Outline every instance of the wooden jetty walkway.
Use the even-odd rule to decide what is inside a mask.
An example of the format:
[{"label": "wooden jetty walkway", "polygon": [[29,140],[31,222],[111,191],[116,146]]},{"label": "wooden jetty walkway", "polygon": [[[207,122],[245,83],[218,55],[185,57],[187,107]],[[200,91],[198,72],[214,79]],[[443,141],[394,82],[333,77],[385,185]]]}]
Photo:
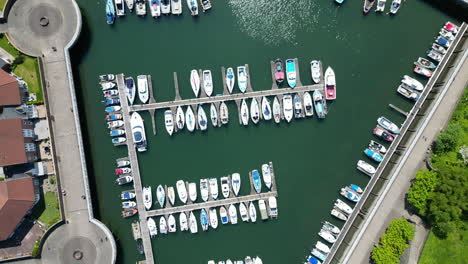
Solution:
[{"label": "wooden jetty walkway", "polygon": [[116,76],[117,82],[117,87],[119,91],[119,97],[122,108],[122,112],[127,141],[128,155],[132,171],[133,180],[137,203],[137,207],[139,214],[141,237],[142,241],[147,264],[154,264],[153,251],[149,233],[147,225],[147,218],[146,211],[144,205],[142,191],[142,183],[140,175],[137,153],[134,144],[130,122],[130,114],[126,95],[126,91],[123,74],[119,74]]}]

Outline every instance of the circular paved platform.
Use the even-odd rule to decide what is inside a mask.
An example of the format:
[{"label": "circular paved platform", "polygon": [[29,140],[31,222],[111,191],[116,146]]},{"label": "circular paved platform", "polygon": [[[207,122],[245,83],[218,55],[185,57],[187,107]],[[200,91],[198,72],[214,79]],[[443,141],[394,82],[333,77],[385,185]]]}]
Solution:
[{"label": "circular paved platform", "polygon": [[17,0],[13,5],[8,15],[7,21],[8,27],[8,36],[11,42],[19,49],[25,53],[32,56],[39,56],[62,49],[74,40],[75,33],[80,30],[81,15],[75,3],[71,0]]}]

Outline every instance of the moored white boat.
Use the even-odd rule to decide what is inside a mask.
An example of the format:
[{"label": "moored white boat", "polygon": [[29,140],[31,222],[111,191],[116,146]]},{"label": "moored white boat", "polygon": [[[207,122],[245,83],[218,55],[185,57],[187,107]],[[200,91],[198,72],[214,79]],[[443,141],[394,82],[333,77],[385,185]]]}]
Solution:
[{"label": "moored white boat", "polygon": [[433,72],[430,70],[426,68],[418,66],[415,66],[415,67],[413,71],[418,74],[420,75],[428,78],[432,76]]},{"label": "moored white boat", "polygon": [[223,124],[227,124],[229,121],[229,113],[228,108],[225,102],[223,100],[220,105],[219,112],[219,118],[221,123]]},{"label": "moored white boat", "polygon": [[323,229],[317,234],[321,237],[326,241],[330,243],[335,243],[336,241],[336,239],[334,235],[328,231]]},{"label": "moored white boat", "polygon": [[293,98],[294,104],[294,117],[297,118],[302,118],[304,116],[303,111],[302,100],[300,96],[296,93]]},{"label": "moored white boat", "polygon": [[203,105],[199,105],[197,111],[197,119],[200,130],[201,130],[203,131],[207,129],[208,122],[207,121],[207,117],[205,112],[202,106]]},{"label": "moored white boat", "polygon": [[397,13],[401,5],[401,0],[393,0],[390,8],[390,14],[394,14],[393,15]]},{"label": "moored white boat", "polygon": [[171,0],[171,10],[172,14],[178,15],[182,14],[182,0]]},{"label": "moored white boat", "polygon": [[273,116],[275,123],[280,123],[281,119],[281,106],[277,96],[275,96],[273,102],[272,108],[273,114]]},{"label": "moored white boat", "polygon": [[146,210],[150,210],[150,209],[152,205],[152,193],[150,185],[149,187],[144,187],[143,190],[143,200]]},{"label": "moored white boat", "polygon": [[204,91],[207,96],[211,96],[213,92],[213,85],[212,78],[212,74],[210,70],[204,70],[202,74],[203,83],[203,87]]},{"label": "moored white boat", "polygon": [[285,63],[286,65],[286,77],[288,85],[292,88],[293,88],[296,86],[297,82],[296,78],[297,78],[296,68],[295,65],[295,61],[292,59],[287,59]]},{"label": "moored white boat", "polygon": [[175,191],[173,186],[169,186],[167,189],[167,197],[172,206],[174,206],[175,202]]},{"label": "moored white boat", "polygon": [[268,213],[270,217],[276,218],[278,216],[278,212],[277,203],[276,197],[272,196],[268,198],[268,203],[269,211]]},{"label": "moored white boat", "polygon": [[285,94],[283,97],[283,111],[284,117],[288,123],[292,120],[293,114],[293,108],[292,95],[290,94]]},{"label": "moored white boat", "polygon": [[311,96],[309,92],[304,92],[303,99],[304,104],[305,116],[313,116],[313,107],[312,100]]},{"label": "moored white boat", "polygon": [[179,221],[180,231],[188,231],[189,227],[188,223],[188,219],[186,214],[185,212],[181,212],[179,215]]},{"label": "moored white boat", "polygon": [[356,193],[352,191],[349,187],[344,187],[346,188],[341,188],[340,193],[342,196],[353,202],[358,202],[360,200],[360,196]]},{"label": "moored white boat", "polygon": [[230,193],[229,178],[226,176],[224,176],[220,178],[222,193],[222,194],[224,198],[229,198]]},{"label": "moored white boat", "polygon": [[171,214],[170,214],[167,220],[168,229],[169,233],[173,233],[176,232],[176,222],[175,217]]},{"label": "moored white boat", "polygon": [[324,76],[325,84],[325,96],[326,100],[335,100],[336,98],[336,83],[335,74],[332,68],[330,67],[328,67],[325,72]]},{"label": "moored white boat", "polygon": [[176,125],[178,129],[178,130],[182,130],[184,128],[185,124],[185,115],[183,110],[181,106],[178,106],[176,112]]},{"label": "moored white boat", "polygon": [[350,215],[353,211],[352,207],[347,204],[343,201],[339,199],[337,199],[334,204],[339,210],[348,215]]},{"label": "moored white boat", "polygon": [[166,15],[170,14],[171,10],[171,5],[170,0],[161,0],[161,13],[165,15]]},{"label": "moored white boat", "polygon": [[153,218],[149,217],[147,220],[147,225],[149,233],[151,237],[155,237],[157,234],[157,230],[156,223]]},{"label": "moored white boat", "polygon": [[379,143],[373,140],[371,140],[368,146],[370,146],[368,147],[376,150],[383,154],[385,154],[387,150],[386,147]]},{"label": "moored white boat", "polygon": [[197,16],[199,12],[198,9],[198,5],[196,0],[187,0],[187,5],[190,12],[192,16]]},{"label": "moored white boat", "polygon": [[223,225],[229,223],[229,220],[227,210],[224,206],[221,206],[219,212],[220,212],[220,216],[221,222]]},{"label": "moored white boat", "polygon": [[164,114],[165,120],[165,126],[166,130],[170,136],[171,134],[172,136],[174,129],[173,115],[171,110],[166,110]]},{"label": "moored white boat", "polygon": [[146,4],[145,0],[136,0],[136,14],[139,16],[145,16],[146,14]]},{"label": "moored white boat", "polygon": [[161,216],[159,222],[159,229],[161,234],[167,234],[167,222],[165,216]]},{"label": "moored white boat", "polygon": [[325,230],[329,232],[330,233],[337,235],[342,231],[336,226],[327,221],[323,221],[322,224],[322,230]]},{"label": "moored white boat", "polygon": [[268,189],[271,189],[272,182],[271,179],[272,179],[271,174],[271,169],[269,165],[270,164],[263,164],[262,167],[262,172],[263,180],[265,184]]},{"label": "moored white boat", "polygon": [[259,209],[261,218],[263,220],[267,220],[268,218],[268,214],[266,206],[266,202],[262,199],[261,198],[258,202]]},{"label": "moored white boat", "polygon": [[161,14],[161,5],[160,0],[149,0],[149,3],[151,14],[152,17],[155,18],[159,17]]},{"label": "moored white boat", "polygon": [[209,220],[208,215],[205,209],[201,209],[200,217],[200,221],[202,228],[203,231],[207,231],[208,229],[209,224]]},{"label": "moored white boat", "polygon": [[241,181],[240,174],[238,173],[233,173],[231,176],[231,183],[233,191],[236,197],[239,193],[241,185]]},{"label": "moored white boat", "polygon": [[249,204],[249,213],[250,221],[252,222],[256,222],[257,218],[257,213],[254,203],[251,201]]},{"label": "moored white boat", "polygon": [[245,93],[247,89],[247,78],[246,67],[244,66],[238,66],[237,69],[237,76],[239,90],[243,93]]},{"label": "moored white boat", "polygon": [[208,179],[200,179],[200,193],[202,200],[206,202],[208,200],[209,196],[209,190]]},{"label": "moored white boat", "polygon": [[165,203],[165,198],[166,194],[163,186],[159,184],[156,190],[156,194],[157,200],[161,208],[163,208]]},{"label": "moored white boat", "polygon": [[311,75],[312,79],[315,83],[319,83],[321,78],[320,61],[316,60],[312,60],[310,63],[311,67]]},{"label": "moored white boat", "polygon": [[181,180],[178,180],[176,183],[176,187],[179,198],[180,201],[185,204],[186,203],[188,198],[186,186],[185,182]]},{"label": "moored white boat", "polygon": [[146,136],[142,117],[137,112],[133,112],[131,116],[130,122],[132,133],[133,139],[135,146],[139,152],[143,152],[147,150],[147,147]]},{"label": "moored white boat", "polygon": [[210,117],[212,124],[214,127],[218,126],[219,119],[218,114],[218,110],[217,112],[216,105],[213,103],[211,103],[210,106]]},{"label": "moored white boat", "polygon": [[216,208],[213,208],[209,209],[210,226],[214,229],[216,229],[218,226],[218,220]]},{"label": "moored white boat", "polygon": [[261,110],[262,116],[264,120],[271,120],[272,116],[272,110],[268,98],[264,96],[263,98],[262,96],[261,106]]},{"label": "moored white boat", "polygon": [[244,98],[241,103],[241,122],[244,126],[248,125],[249,116],[249,112],[247,104]]},{"label": "moored white boat", "polygon": [[191,211],[190,210],[189,217],[189,228],[191,233],[194,234],[192,233],[197,233],[198,231],[198,226],[196,218],[193,212]]},{"label": "moored white boat", "polygon": [[103,91],[111,89],[116,87],[116,83],[111,81],[104,81],[106,82],[101,82],[100,84]]},{"label": "moored white boat", "polygon": [[225,80],[227,88],[228,88],[229,93],[232,93],[235,83],[235,75],[233,69],[234,68],[229,67],[226,72]]},{"label": "moored white boat", "polygon": [[141,102],[145,104],[146,103],[148,102],[149,98],[148,80],[146,75],[139,75],[138,77],[137,75],[138,92],[138,96]]},{"label": "moored white boat", "polygon": [[193,132],[195,128],[196,121],[194,113],[192,109],[192,106],[189,105],[187,108],[185,115],[185,121],[187,129],[191,132]]},{"label": "moored white boat", "polygon": [[315,245],[316,248],[323,252],[327,254],[330,252],[330,248],[325,244],[320,241],[317,241]]},{"label": "moored white boat", "polygon": [[218,197],[218,183],[216,178],[210,178],[209,181],[209,190],[213,199],[216,200]]},{"label": "moored white boat", "polygon": [[419,94],[407,88],[406,87],[406,86],[402,84],[403,85],[399,85],[397,89],[397,93],[398,93],[404,97],[408,99],[413,101],[417,101],[419,98]]},{"label": "moored white boat", "polygon": [[228,211],[229,213],[229,217],[232,225],[233,224],[237,224],[238,220],[237,215],[237,210],[234,204],[232,204],[229,207]]},{"label": "moored white boat", "polygon": [[258,102],[256,98],[252,98],[251,104],[250,106],[250,110],[251,118],[253,123],[256,124],[259,122],[260,116],[260,111]]},{"label": "moored white boat", "polygon": [[136,202],[132,201],[126,201],[122,202],[122,208],[125,209],[136,208],[137,206]]},{"label": "moored white boat", "polygon": [[133,104],[135,99],[136,91],[135,83],[133,77],[127,77],[126,79],[125,77],[126,95],[130,105],[132,105]]},{"label": "moored white boat", "polygon": [[196,183],[192,182],[188,184],[188,189],[189,197],[192,202],[195,202],[197,198],[197,190]]},{"label": "moored white boat", "polygon": [[374,12],[383,12],[385,8],[386,0],[378,0],[377,2],[376,11]]},{"label": "moored white boat", "polygon": [[125,0],[126,5],[130,12],[133,12],[134,4],[134,0]]},{"label": "moored white boat", "polygon": [[200,86],[200,77],[197,70],[193,69],[192,71],[191,69],[190,81],[192,89],[194,93],[195,97],[197,97],[199,96]]},{"label": "moored white boat", "polygon": [[249,217],[247,207],[242,201],[240,204],[239,202],[239,210],[242,221],[247,222],[249,221]]},{"label": "moored white boat", "polygon": [[399,134],[400,132],[400,131],[399,127],[388,119],[382,116],[377,119],[377,123],[382,127],[388,131],[394,134]]}]

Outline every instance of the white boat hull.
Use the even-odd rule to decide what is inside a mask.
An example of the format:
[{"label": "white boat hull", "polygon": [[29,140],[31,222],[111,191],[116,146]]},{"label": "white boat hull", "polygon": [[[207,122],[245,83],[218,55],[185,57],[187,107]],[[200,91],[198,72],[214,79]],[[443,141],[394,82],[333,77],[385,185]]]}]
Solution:
[{"label": "white boat hull", "polygon": [[137,77],[138,91],[138,96],[140,100],[143,104],[147,103],[149,99],[149,92],[147,76],[145,75],[140,75]]}]

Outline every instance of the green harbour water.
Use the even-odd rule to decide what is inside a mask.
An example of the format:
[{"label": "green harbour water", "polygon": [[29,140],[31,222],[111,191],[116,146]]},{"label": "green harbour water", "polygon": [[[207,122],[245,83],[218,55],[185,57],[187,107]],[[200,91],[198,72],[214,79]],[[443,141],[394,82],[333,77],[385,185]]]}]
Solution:
[{"label": "green harbour water", "polygon": [[[215,94],[222,92],[221,66],[230,67],[249,64],[253,90],[271,89],[270,60],[277,58],[299,58],[302,84],[311,84],[309,61],[319,58],[325,66],[332,65],[337,77],[337,100],[329,105],[329,114],[325,120],[311,119],[294,120],[289,124],[260,121],[259,125],[239,126],[235,102],[228,103],[231,123],[220,128],[209,127],[206,132],[179,132],[169,137],[164,128],[163,111],[156,112],[158,134],[153,137],[149,112],[142,113],[149,145],[147,152],[139,154],[140,168],[144,186],[174,185],[178,179],[199,183],[200,178],[219,177],[236,172],[240,173],[244,184],[241,192],[247,193],[248,171],[260,168],[261,164],[273,161],[277,180],[279,219],[221,226],[214,230],[194,234],[178,232],[153,239],[153,248],[156,264],[205,263],[209,260],[242,259],[246,256],[260,256],[266,264],[303,263],[304,257],[319,238],[317,234],[324,219],[340,225],[329,213],[341,187],[353,183],[364,187],[370,178],[354,169],[358,159],[366,159],[362,152],[373,137],[371,133],[379,116],[384,115],[398,124],[404,121],[402,116],[389,109],[388,104],[392,103],[408,111],[412,104],[395,93],[400,79],[405,73],[412,76],[413,62],[418,56],[423,56],[442,25],[449,20],[459,23],[420,0],[404,2],[398,14],[394,16],[372,12],[365,16],[362,13],[362,1],[346,1],[340,8],[331,1],[292,0],[288,1],[213,0],[213,9],[195,19],[190,16],[185,1],[182,17],[162,17],[156,21],[149,16],[140,19],[133,12],[110,26],[105,23],[105,0],[92,1],[79,1],[84,23],[81,36],[72,53],[76,81],[92,182],[97,217],[111,229],[117,241],[118,249],[118,263],[132,263],[143,258],[137,251],[130,224],[136,217],[122,220],[119,193],[125,189],[114,184],[115,159],[126,156],[126,147],[112,147],[104,119],[103,97],[97,82],[99,73],[125,73],[125,75],[152,74],[154,93],[157,101],[168,101],[174,99],[173,71],[178,73],[180,91],[183,98],[193,97],[189,81],[190,69],[212,69]],[[386,13],[391,4],[387,0]]]}]

